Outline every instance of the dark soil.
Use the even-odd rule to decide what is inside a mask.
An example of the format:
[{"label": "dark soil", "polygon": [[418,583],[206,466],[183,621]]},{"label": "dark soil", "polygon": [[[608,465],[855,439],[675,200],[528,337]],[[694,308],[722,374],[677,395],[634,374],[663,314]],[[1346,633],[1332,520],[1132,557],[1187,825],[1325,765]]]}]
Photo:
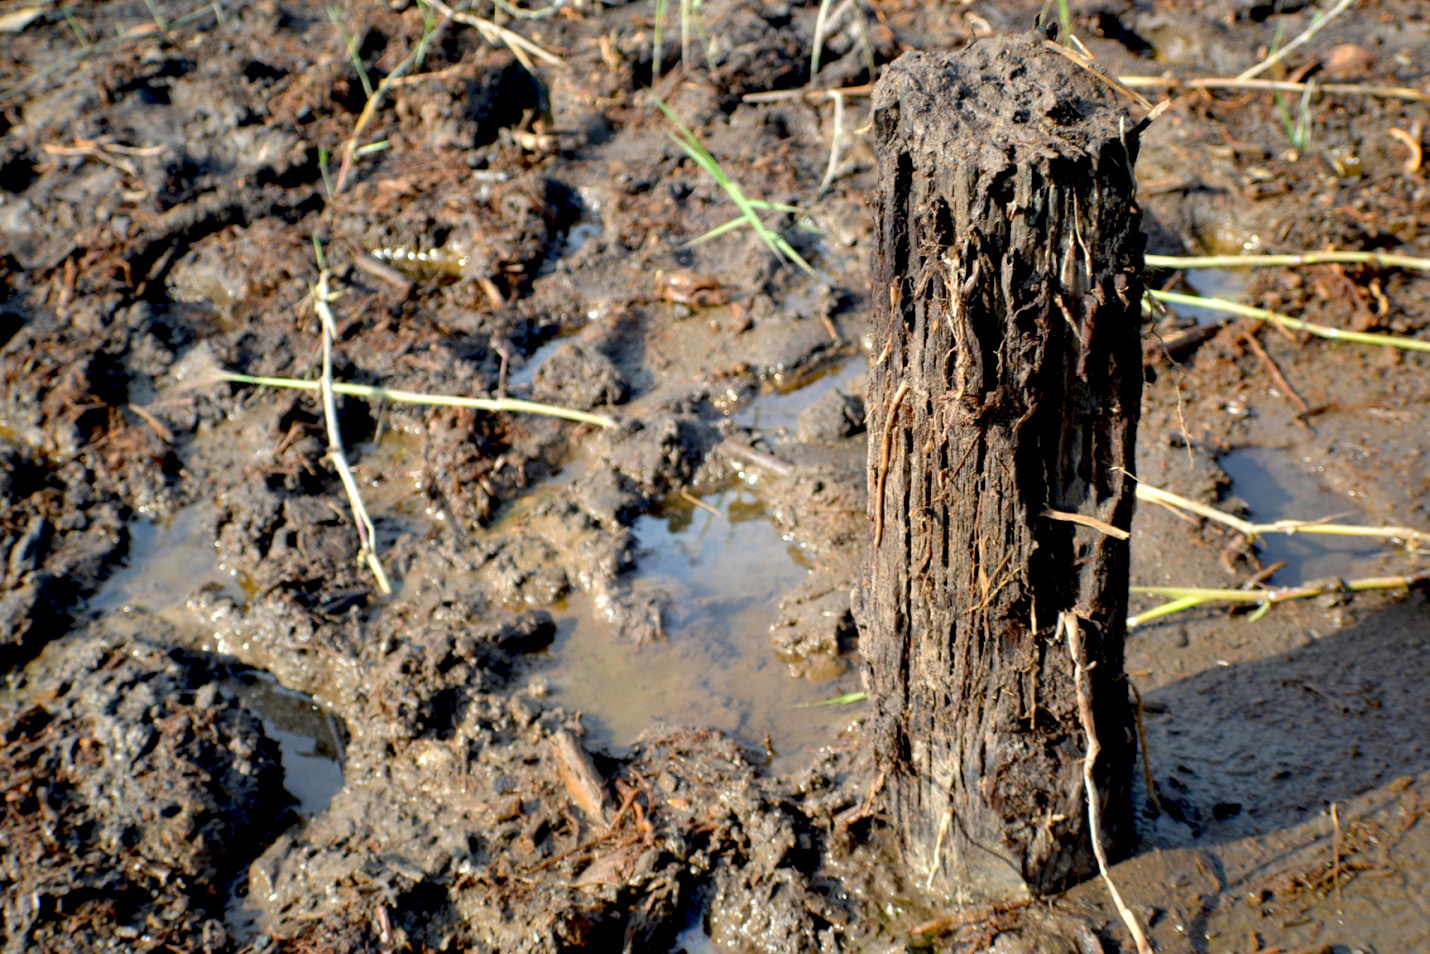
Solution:
[{"label": "dark soil", "polygon": [[[425,55],[364,118],[368,92],[418,51],[427,8],[401,0],[334,7],[270,0],[194,6],[122,1],[0,8],[0,576],[1,904],[4,951],[96,951],[1131,950],[1099,881],[1032,905],[966,906],[922,894],[925,875],[890,859],[857,709],[818,709],[817,744],[785,743],[737,714],[760,703],[776,730],[808,715],[792,704],[859,688],[850,595],[868,537],[862,392],[870,339],[873,169],[867,95],[803,96],[799,90],[856,87],[905,49],[953,49],[982,34],[1027,30],[1041,3],[849,4],[832,15],[814,80],[809,73],[818,6],[707,0],[683,42],[673,3],[655,63],[653,6],[574,1],[516,17],[505,2],[471,11],[553,53],[556,62],[439,14]],[[1140,786],[1138,847],[1112,873],[1160,951],[1428,949],[1430,611],[1423,591],[1387,590],[1279,606],[1257,621],[1211,608],[1175,615],[1129,634],[1127,673],[1142,695],[1153,801]],[[1430,530],[1430,378],[1425,355],[1326,342],[1247,323],[1149,317],[1139,471],[1146,482],[1262,519],[1327,517]],[[1295,148],[1268,92],[1181,93],[1144,135],[1137,174],[1149,252],[1358,248],[1430,257],[1425,101],[1319,93],[1307,103],[1312,138]],[[547,673],[567,647],[599,628],[629,660],[653,659],[722,607],[649,582],[648,524],[726,526],[702,507],[738,489],[808,571],[764,608],[753,652],[685,668],[732,668],[736,685],[773,666],[790,698],[690,698],[683,714],[632,739],[603,739],[608,715],[571,708]],[[1073,3],[1073,29],[1110,74],[1234,76],[1310,24],[1312,4],[1239,0]],[[1423,571],[1425,548],[1260,541],[1142,503],[1134,523],[1132,582],[1237,587],[1281,559],[1274,583]],[[612,429],[541,417],[339,399],[340,428],[396,592],[383,596],[365,564],[314,395],[219,383],[213,369],[314,379],[321,369],[315,240],[336,290],[335,378],[414,391],[528,398],[611,415]],[[1418,0],[1364,0],[1266,75],[1430,89],[1430,25]],[[1251,275],[1247,299],[1327,324],[1427,337],[1430,277],[1412,270],[1324,266]],[[301,780],[244,685],[259,678],[312,697],[342,738],[343,788],[324,805],[293,804]],[[682,152],[648,90],[661,98],[751,197],[805,209],[764,213],[814,273],[783,263],[747,228],[695,242],[738,214],[725,191]],[[160,602],[123,595],[126,574],[147,572],[168,587]],[[649,687],[633,679],[602,688],[612,712]],[[1292,127],[1302,100],[1283,96]]]}]

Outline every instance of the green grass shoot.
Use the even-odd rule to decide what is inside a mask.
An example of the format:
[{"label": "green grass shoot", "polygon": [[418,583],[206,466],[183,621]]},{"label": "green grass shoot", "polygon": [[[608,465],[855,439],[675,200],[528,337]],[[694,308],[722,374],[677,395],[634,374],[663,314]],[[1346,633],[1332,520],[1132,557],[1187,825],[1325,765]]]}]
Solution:
[{"label": "green grass shoot", "polygon": [[769,203],[758,204],[746,196],[736,183],[731,180],[711,154],[703,147],[696,136],[664,102],[652,92],[651,99],[676,129],[670,136],[684,152],[719,185],[739,211],[742,221],[748,224],[778,258],[795,264],[813,278],[820,277],[809,264],[783,237],[766,225],[759,215],[760,206],[775,208]]}]

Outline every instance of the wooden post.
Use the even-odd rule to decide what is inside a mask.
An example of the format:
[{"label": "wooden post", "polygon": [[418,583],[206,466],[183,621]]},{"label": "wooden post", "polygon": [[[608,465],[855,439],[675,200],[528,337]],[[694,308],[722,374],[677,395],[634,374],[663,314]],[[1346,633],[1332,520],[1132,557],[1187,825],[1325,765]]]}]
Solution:
[{"label": "wooden post", "polygon": [[[1139,126],[1123,112],[1131,94],[1033,34],[977,41],[956,55],[907,54],[887,70],[874,89],[873,116],[879,167],[874,359],[869,380],[870,542],[862,591],[856,595],[872,710],[869,738],[884,785],[885,807],[913,877],[966,898],[1004,898],[1052,892],[1096,873],[1081,770],[1088,741],[1080,716],[1070,643],[1079,648],[1101,753],[1094,767],[1104,833],[1115,855],[1131,833],[1129,791],[1136,750],[1123,663],[1135,438],[1141,390],[1140,303],[1143,244],[1132,179]],[[1081,639],[1067,639],[1064,622],[1075,623]]]}]

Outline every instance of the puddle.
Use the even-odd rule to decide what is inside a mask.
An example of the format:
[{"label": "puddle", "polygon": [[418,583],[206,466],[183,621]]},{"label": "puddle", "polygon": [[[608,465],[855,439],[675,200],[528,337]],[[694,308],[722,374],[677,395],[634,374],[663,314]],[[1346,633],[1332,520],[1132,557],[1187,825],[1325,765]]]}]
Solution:
[{"label": "puddle", "polygon": [[853,392],[863,396],[864,380],[868,365],[868,358],[862,354],[833,365],[799,381],[792,385],[769,387],[747,405],[731,416],[736,425],[758,431],[795,431],[800,414],[832,391]]},{"label": "puddle", "polygon": [[693,919],[691,924],[682,930],[676,937],[670,949],[671,954],[720,954],[720,950],[705,928],[702,917],[698,916]]},{"label": "puddle", "polygon": [[[1266,522],[1283,519],[1316,520],[1327,518],[1340,523],[1364,523],[1358,508],[1350,497],[1334,493],[1291,452],[1272,448],[1250,448],[1229,452],[1218,459],[1232,483],[1232,491],[1249,505],[1253,521]],[[1375,541],[1318,534],[1265,534],[1258,545],[1261,561],[1268,565],[1284,559],[1288,565],[1272,579],[1287,584],[1330,577],[1353,578],[1369,575],[1368,570],[1386,550]]]},{"label": "puddle", "polygon": [[[183,509],[167,522],[136,521],[131,528],[131,544],[125,567],[113,574],[88,605],[110,631],[152,636],[154,618],[170,624],[181,632],[193,632],[197,623],[186,603],[201,588],[217,588],[243,604],[253,591],[246,578],[222,565],[204,526],[202,504]],[[345,784],[342,765],[343,743],[337,723],[307,695],[284,687],[269,673],[247,669],[224,683],[262,722],[266,734],[278,744],[284,787],[294,799],[294,813],[303,821],[323,811]],[[247,872],[245,868],[228,886],[223,919],[231,934],[243,944],[259,932],[258,910],[247,905]],[[193,640],[194,646],[222,653],[225,648],[207,633]]]},{"label": "puddle", "polygon": [[546,665],[537,669],[549,682],[556,703],[584,712],[592,741],[620,754],[641,732],[659,720],[725,729],[752,751],[774,750],[769,764],[777,772],[794,768],[816,748],[830,743],[852,714],[841,708],[796,708],[858,688],[853,675],[819,685],[792,678],[770,645],[769,626],[776,621],[779,598],[808,573],[797,547],[781,538],[752,489],[739,485],[704,499],[717,513],[678,500],[660,517],[640,517],[633,528],[639,547],[632,585],[638,591],[658,591],[668,597],[664,611],[668,641],[638,647],[603,619],[590,596],[578,595],[553,611],[559,628]]},{"label": "puddle", "polygon": [[[294,799],[293,812],[303,821],[321,813],[344,786],[343,761],[344,745],[338,723],[308,695],[283,687],[268,673],[250,669],[227,683],[245,706],[260,718],[266,734],[278,744],[284,776],[284,787]],[[245,867],[228,886],[223,918],[226,927],[241,946],[259,934],[261,910],[248,903],[248,871]]]},{"label": "puddle", "polygon": [[295,800],[294,811],[304,820],[323,811],[343,786],[343,742],[338,724],[308,695],[282,686],[268,673],[249,670],[230,684],[242,703],[262,720],[266,734],[279,745],[284,773],[284,786]]},{"label": "puddle", "polygon": [[[1184,275],[1185,282],[1198,296],[1219,298],[1239,303],[1245,301],[1248,271],[1243,269],[1211,269],[1189,269]],[[1214,324],[1230,317],[1227,313],[1201,307],[1179,304],[1174,307],[1177,314],[1192,318],[1199,324]]]},{"label": "puddle", "polygon": [[513,389],[525,389],[531,386],[537,373],[546,362],[569,339],[569,335],[559,335],[539,346],[525,359],[525,363],[519,368],[509,373],[507,379],[507,387]]},{"label": "puddle", "polygon": [[130,523],[131,540],[124,567],[114,572],[88,604],[90,610],[101,615],[119,611],[144,612],[169,622],[175,622],[175,614],[184,612],[185,603],[194,592],[204,588],[219,589],[243,606],[252,592],[252,585],[246,576],[223,565],[203,527],[204,505],[194,505],[182,509],[166,521],[156,522],[140,519]]},{"label": "puddle", "polygon": [[[131,545],[125,567],[113,574],[88,605],[110,631],[153,634],[149,618],[170,623],[182,632],[194,629],[195,621],[186,603],[195,592],[203,588],[220,589],[242,603],[252,590],[245,576],[224,567],[204,530],[202,504],[183,509],[167,522],[136,521],[131,528]],[[298,802],[294,810],[304,818],[321,811],[343,784],[340,737],[335,723],[309,696],[283,687],[268,673],[251,669],[228,684],[244,704],[263,720],[265,730],[280,746],[286,787]],[[209,651],[224,652],[208,638],[194,642]]]}]

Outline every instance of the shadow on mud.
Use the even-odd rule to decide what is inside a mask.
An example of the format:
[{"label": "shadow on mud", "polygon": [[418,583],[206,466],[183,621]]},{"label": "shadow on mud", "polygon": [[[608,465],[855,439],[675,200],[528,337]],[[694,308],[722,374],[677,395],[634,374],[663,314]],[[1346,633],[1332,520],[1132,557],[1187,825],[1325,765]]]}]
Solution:
[{"label": "shadow on mud", "polygon": [[[1425,677],[1430,668],[1430,635],[1424,628],[1424,600],[1414,595],[1349,628],[1322,636],[1310,629],[1306,646],[1253,661],[1210,669],[1147,694],[1146,728],[1151,766],[1165,813],[1142,829],[1142,850],[1182,847],[1264,835],[1295,824],[1365,792],[1430,768],[1430,709],[1425,706]],[[1253,626],[1258,624],[1233,618],[1227,626]]]}]

